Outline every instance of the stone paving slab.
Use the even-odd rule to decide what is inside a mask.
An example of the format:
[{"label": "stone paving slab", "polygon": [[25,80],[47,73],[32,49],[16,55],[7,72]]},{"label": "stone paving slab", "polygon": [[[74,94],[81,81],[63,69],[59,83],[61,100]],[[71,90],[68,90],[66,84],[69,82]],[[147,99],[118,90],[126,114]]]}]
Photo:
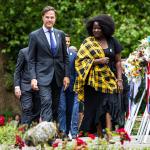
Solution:
[{"label": "stone paving slab", "polygon": [[141,149],[147,148],[147,150],[150,150],[150,135],[149,135],[147,140],[146,143],[141,143],[141,144],[136,140],[136,136],[131,136],[131,140],[133,141],[130,142],[125,142],[124,147],[127,148],[135,148],[140,150]]}]

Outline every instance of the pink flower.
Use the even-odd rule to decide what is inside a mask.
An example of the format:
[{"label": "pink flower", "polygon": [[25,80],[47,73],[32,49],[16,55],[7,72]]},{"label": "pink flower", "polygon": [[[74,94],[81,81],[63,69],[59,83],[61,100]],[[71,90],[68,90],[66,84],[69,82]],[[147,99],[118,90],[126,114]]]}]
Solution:
[{"label": "pink flower", "polygon": [[118,133],[124,132],[122,133],[126,132],[124,128],[120,128],[115,131]]},{"label": "pink flower", "polygon": [[129,135],[128,136],[127,131],[125,135],[124,134],[125,140],[131,141],[131,139]]},{"label": "pink flower", "polygon": [[56,142],[52,144],[53,149],[54,148],[58,147],[59,142]]},{"label": "pink flower", "polygon": [[78,146],[83,145],[87,145],[87,143],[81,139],[80,138],[76,138],[76,141]]},{"label": "pink flower", "polygon": [[83,136],[83,132],[81,130],[78,135],[78,137],[82,137]]},{"label": "pink flower", "polygon": [[23,133],[25,132],[25,127],[20,127],[19,129],[18,127],[18,131],[19,131]]},{"label": "pink flower", "polygon": [[88,137],[89,137],[93,140],[94,140],[96,136],[93,134],[88,133]]},{"label": "pink flower", "polygon": [[5,117],[2,115],[0,115],[0,126],[4,126],[5,124]]},{"label": "pink flower", "polygon": [[124,142],[125,141],[131,141],[131,139],[127,132],[126,132],[124,128],[119,128],[121,129],[117,129],[116,131],[120,136],[120,141],[123,146]]}]

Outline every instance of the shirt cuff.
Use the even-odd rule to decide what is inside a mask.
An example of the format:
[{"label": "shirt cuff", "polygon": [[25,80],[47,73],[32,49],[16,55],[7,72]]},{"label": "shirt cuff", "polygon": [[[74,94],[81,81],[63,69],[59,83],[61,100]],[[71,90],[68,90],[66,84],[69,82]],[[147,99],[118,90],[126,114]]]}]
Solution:
[{"label": "shirt cuff", "polygon": [[20,86],[15,86],[15,89],[20,89]]}]

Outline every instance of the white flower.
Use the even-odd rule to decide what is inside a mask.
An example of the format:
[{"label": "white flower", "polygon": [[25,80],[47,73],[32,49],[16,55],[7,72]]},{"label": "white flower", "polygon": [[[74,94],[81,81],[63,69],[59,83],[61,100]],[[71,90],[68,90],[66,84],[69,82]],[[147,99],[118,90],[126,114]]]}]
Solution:
[{"label": "white flower", "polygon": [[143,39],[142,38],[140,46],[148,46],[149,44],[148,40],[147,39],[147,38]]},{"label": "white flower", "polygon": [[146,63],[144,67],[143,64],[145,64],[141,62],[150,61],[150,37],[146,37],[148,38],[145,38],[141,40],[141,44],[138,46],[136,50],[131,53],[126,61],[124,67],[126,77],[127,75],[128,81],[132,81],[131,80],[135,82],[140,78],[142,77],[146,67]]},{"label": "white flower", "polygon": [[150,47],[147,47],[144,51],[144,58],[148,61],[150,61]]}]

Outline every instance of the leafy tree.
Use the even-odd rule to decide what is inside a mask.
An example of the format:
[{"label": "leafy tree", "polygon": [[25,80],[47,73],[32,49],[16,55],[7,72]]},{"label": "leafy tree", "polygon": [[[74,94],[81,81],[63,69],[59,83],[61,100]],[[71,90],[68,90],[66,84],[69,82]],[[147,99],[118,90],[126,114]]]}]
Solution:
[{"label": "leafy tree", "polygon": [[87,35],[85,24],[89,18],[102,13],[110,14],[113,18],[115,22],[116,26],[116,30],[115,35],[124,47],[124,51],[122,53],[123,57],[127,57],[137,46],[139,43],[138,41],[147,36],[150,35],[149,25],[150,23],[150,3],[146,0],[128,0],[124,1],[116,0],[92,0],[94,1],[88,0],[56,0],[47,1],[39,0],[28,0],[24,1],[16,0],[0,0],[0,21],[1,19],[0,28],[0,48],[1,52],[5,55],[7,64],[5,68],[7,75],[6,75],[6,80],[8,85],[12,85],[12,80],[13,79],[9,80],[11,75],[11,78],[14,71],[16,60],[19,49],[28,46],[28,36],[30,32],[42,26],[41,16],[40,12],[45,5],[51,5],[55,7],[57,11],[57,18],[56,27],[63,30],[71,35],[72,45],[76,45],[78,49],[83,40]]}]

